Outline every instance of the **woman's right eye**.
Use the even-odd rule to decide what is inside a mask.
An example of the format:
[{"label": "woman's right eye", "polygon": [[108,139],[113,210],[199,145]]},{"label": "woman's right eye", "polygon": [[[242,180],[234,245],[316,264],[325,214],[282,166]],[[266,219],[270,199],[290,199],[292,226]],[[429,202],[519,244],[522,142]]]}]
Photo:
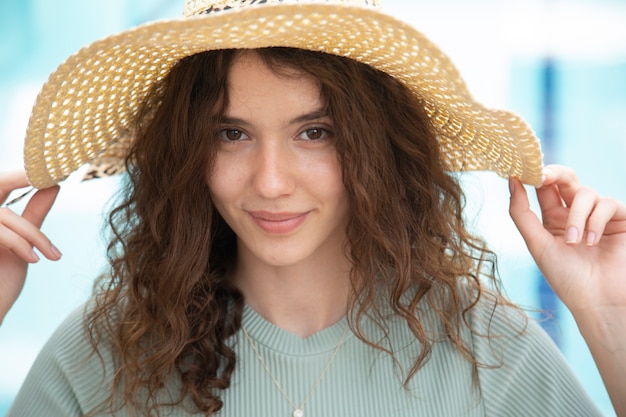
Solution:
[{"label": "woman's right eye", "polygon": [[247,139],[248,137],[246,133],[238,129],[230,128],[225,128],[227,129],[223,129],[219,132],[219,136],[221,140],[228,141],[239,141]]}]

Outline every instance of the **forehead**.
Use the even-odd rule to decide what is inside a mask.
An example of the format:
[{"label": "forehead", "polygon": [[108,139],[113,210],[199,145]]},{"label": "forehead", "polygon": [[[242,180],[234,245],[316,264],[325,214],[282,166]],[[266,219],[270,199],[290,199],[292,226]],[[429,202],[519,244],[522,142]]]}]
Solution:
[{"label": "forehead", "polygon": [[289,65],[276,62],[272,62],[271,68],[255,51],[247,51],[239,53],[235,58],[229,70],[227,87],[228,93],[228,101],[227,112],[247,112],[282,111],[288,113],[297,109],[319,107],[323,103],[319,81],[307,72]]}]

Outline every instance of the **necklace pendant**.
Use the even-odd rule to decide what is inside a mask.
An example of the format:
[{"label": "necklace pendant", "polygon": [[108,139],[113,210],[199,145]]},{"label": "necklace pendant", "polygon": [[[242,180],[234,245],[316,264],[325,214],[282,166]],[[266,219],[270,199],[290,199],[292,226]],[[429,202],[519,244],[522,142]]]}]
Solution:
[{"label": "necklace pendant", "polygon": [[303,417],[304,415],[303,411],[300,409],[295,409],[293,413],[293,417]]}]

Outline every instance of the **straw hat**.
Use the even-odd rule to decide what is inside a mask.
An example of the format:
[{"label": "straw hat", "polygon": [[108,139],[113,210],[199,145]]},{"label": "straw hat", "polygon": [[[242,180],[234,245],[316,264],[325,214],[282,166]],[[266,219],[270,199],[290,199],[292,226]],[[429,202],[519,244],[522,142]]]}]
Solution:
[{"label": "straw hat", "polygon": [[153,84],[164,78],[173,65],[182,58],[206,50],[232,48],[253,48],[279,46],[300,48],[344,56],[372,66],[400,80],[423,102],[438,137],[449,170],[491,170],[502,176],[514,176],[529,184],[540,185],[542,175],[542,155],[538,141],[530,127],[519,117],[509,112],[486,109],[473,100],[457,70],[447,56],[422,34],[410,26],[383,13],[377,0],[185,0],[184,17],[148,23],[92,43],[71,56],[54,71],[42,88],[33,109],[25,140],[25,165],[30,182],[37,188],[46,188],[59,182],[86,163],[122,160],[132,139],[130,125],[142,100]]}]

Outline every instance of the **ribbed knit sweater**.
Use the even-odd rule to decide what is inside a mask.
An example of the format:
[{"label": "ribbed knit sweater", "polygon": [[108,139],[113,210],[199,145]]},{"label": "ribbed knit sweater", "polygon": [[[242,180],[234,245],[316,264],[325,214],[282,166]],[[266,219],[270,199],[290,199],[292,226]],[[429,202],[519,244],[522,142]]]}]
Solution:
[{"label": "ribbed knit sweater", "polygon": [[[387,354],[366,345],[349,331],[322,381],[302,408],[305,417],[357,416],[364,417],[548,416],[587,417],[600,415],[570,370],[561,354],[541,328],[531,320],[521,336],[519,330],[524,323],[517,314],[499,306],[493,316],[491,311],[475,311],[471,318],[472,326],[482,332],[500,336],[489,340],[464,332],[479,362],[491,365],[503,365],[493,368],[479,368],[477,383],[472,382],[472,367],[456,348],[446,341],[435,342],[428,361],[404,387],[402,369],[407,370],[421,349],[405,323],[396,318],[388,319],[389,339],[383,343],[394,351],[400,367]],[[95,409],[111,391],[110,382],[113,371],[109,353],[103,348],[104,368],[97,355],[89,355],[91,349],[83,332],[83,310],[79,309],[68,318],[53,335],[36,360],[7,417],[56,417],[81,416]],[[305,339],[276,327],[246,305],[243,323],[270,371],[295,405],[300,406],[315,384],[342,337],[346,324],[343,320]],[[294,410],[273,382],[241,330],[232,342],[239,359],[230,388],[220,393],[225,404],[218,417],[291,417]],[[163,409],[163,416],[173,417],[198,415],[179,407]],[[365,323],[364,328],[372,340],[381,334],[371,323]],[[425,322],[431,322],[434,335],[438,327],[435,318],[425,314]],[[174,377],[168,389],[176,392],[177,382]],[[115,416],[128,416],[123,410]]]}]

